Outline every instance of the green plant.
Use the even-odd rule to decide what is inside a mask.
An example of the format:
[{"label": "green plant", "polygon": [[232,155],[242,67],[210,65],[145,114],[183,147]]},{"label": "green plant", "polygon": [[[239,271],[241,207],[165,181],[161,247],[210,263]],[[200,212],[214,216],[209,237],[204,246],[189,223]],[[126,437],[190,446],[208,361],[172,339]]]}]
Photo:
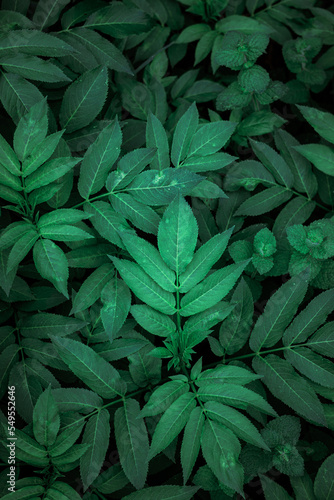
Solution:
[{"label": "green plant", "polygon": [[324,0],[197,0],[49,1],[11,3],[3,0],[0,18],[0,210],[0,388],[3,404],[0,414],[0,493],[4,499],[58,500],[122,498],[132,500],[271,498],[329,500],[333,498],[334,448],[333,436],[334,228],[334,110],[328,99],[333,83],[334,11]]}]

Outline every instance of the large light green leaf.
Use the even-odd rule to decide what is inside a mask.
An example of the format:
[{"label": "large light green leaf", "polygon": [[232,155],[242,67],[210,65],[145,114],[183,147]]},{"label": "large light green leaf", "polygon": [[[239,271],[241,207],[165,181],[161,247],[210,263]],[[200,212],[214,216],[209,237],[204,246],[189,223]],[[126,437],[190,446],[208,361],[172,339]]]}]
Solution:
[{"label": "large light green leaf", "polygon": [[110,257],[115,266],[122,278],[127,284],[129,287],[137,296],[139,298],[152,307],[163,313],[170,315],[176,313],[175,304],[175,298],[173,294],[163,289],[144,271],[143,271],[139,265],[127,260]]},{"label": "large light green leaf", "polygon": [[127,476],[136,489],[140,489],[144,487],[148,471],[148,463],[149,443],[147,431],[144,420],[140,415],[140,407],[138,402],[133,399],[126,399],[122,407],[117,409],[115,413],[114,422],[116,443],[122,467]]},{"label": "large light green leaf", "polygon": [[[294,181],[293,186],[297,191],[306,193],[310,199],[312,198],[316,192],[317,188],[317,183],[315,175],[313,174],[311,164],[302,156],[297,152],[295,146],[299,146],[300,143],[290,134],[284,130],[279,129],[274,132],[275,144],[280,151],[287,164],[288,164],[294,176]],[[298,200],[302,200],[301,198],[297,198]]]},{"label": "large light green leaf", "polygon": [[194,486],[163,485],[165,486],[156,486],[145,488],[143,490],[135,492],[122,498],[124,500],[187,500],[192,500],[200,487]]},{"label": "large light green leaf", "polygon": [[127,188],[127,191],[135,197],[141,203],[149,205],[162,205],[171,203],[175,196],[179,193],[185,196],[204,178],[196,174],[185,169],[181,169],[165,168],[163,171],[153,170],[144,171],[135,178]]},{"label": "large light green leaf", "polygon": [[65,255],[61,248],[58,246],[51,240],[40,238],[35,244],[33,250],[33,257],[36,268],[42,277],[50,281],[58,291],[64,295],[68,300],[69,296],[67,290],[67,282],[69,274],[67,260]]},{"label": "large light green leaf", "polygon": [[245,280],[242,278],[236,288],[231,299],[231,304],[236,304],[230,315],[222,322],[219,333],[219,340],[227,354],[231,355],[239,351],[244,346],[248,339],[253,320],[254,308],[253,296]]},{"label": "large light green leaf", "polygon": [[193,136],[196,131],[198,126],[199,116],[195,101],[188,109],[180,119],[177,123],[174,133],[171,151],[171,160],[174,166],[177,168],[182,160],[186,157],[189,147],[191,141]]},{"label": "large light green leaf", "polygon": [[284,331],[293,318],[300,304],[304,298],[308,287],[309,272],[305,271],[299,275],[293,277],[279,288],[270,298],[267,302],[264,311],[257,321],[251,334],[249,345],[254,352],[260,351],[263,347],[272,347],[282,338]]},{"label": "large light green leaf", "polygon": [[103,325],[111,343],[118,332],[123,325],[129,312],[131,304],[131,292],[123,280],[115,278],[110,280],[103,288],[101,294],[101,299],[103,306],[100,313]]},{"label": "large light green leaf", "polygon": [[158,245],[160,253],[163,259],[170,268],[175,271],[177,276],[182,273],[191,260],[196,246],[198,234],[198,226],[194,215],[190,207],[187,203],[184,198],[179,195],[172,201],[165,211],[159,225],[158,236]]},{"label": "large light green leaf", "polygon": [[291,188],[294,182],[294,177],[292,172],[290,168],[282,156],[281,156],[272,148],[266,144],[262,142],[258,142],[252,139],[249,139],[252,148],[254,152],[258,158],[272,174],[274,176],[278,183],[288,188]]},{"label": "large light green leaf", "polygon": [[176,331],[176,326],[174,322],[167,315],[157,311],[151,307],[144,305],[138,305],[136,304],[131,306],[130,312],[134,318],[139,324],[141,326],[150,333],[163,337],[167,337]]},{"label": "large light green leaf", "polygon": [[155,156],[151,162],[151,168],[160,171],[170,167],[169,150],[169,145],[167,135],[165,131],[163,126],[160,121],[156,116],[149,112],[147,123],[146,132],[146,141],[147,147],[152,148],[156,148],[157,152]]},{"label": "large light green leaf", "polygon": [[109,6],[96,11],[90,16],[89,16],[84,25],[86,27],[98,30],[115,38],[123,38],[132,34],[137,34],[148,31],[151,27],[148,21],[147,15],[141,10],[129,7],[120,2],[114,2]]},{"label": "large light green leaf", "polygon": [[122,141],[122,134],[117,117],[114,122],[105,127],[100,133],[97,139],[90,145],[85,154],[80,169],[80,173],[78,185],[78,189],[80,194],[84,199],[88,199],[92,195],[96,193],[102,189],[107,178],[108,174],[119,155]]},{"label": "large light green leaf", "polygon": [[220,258],[227,246],[228,242],[234,228],[232,228],[222,233],[218,234],[211,238],[198,249],[193,258],[179,278],[180,287],[179,291],[183,293],[188,292],[191,288],[202,280],[207,274],[211,268]]},{"label": "large light green leaf", "polygon": [[181,461],[184,485],[186,484],[194,466],[200,450],[202,433],[205,419],[202,408],[197,407],[192,410],[185,428],[181,448]]},{"label": "large light green leaf", "polygon": [[80,158],[62,157],[60,158],[55,158],[50,160],[38,168],[26,178],[25,186],[25,190],[28,194],[33,190],[50,184],[56,180],[63,176],[73,168],[80,160]]},{"label": "large light green leaf", "polygon": [[90,221],[98,233],[104,238],[114,244],[122,248],[125,248],[120,236],[118,233],[125,230],[131,230],[131,229],[125,218],[114,210],[109,203],[102,201],[97,201],[93,203],[84,203],[84,210],[86,213],[92,215]]},{"label": "large light green leaf", "polygon": [[[0,99],[5,109],[12,119],[15,124],[17,125],[22,116],[26,114],[33,105],[44,99],[43,95],[36,86],[21,76],[16,74],[3,72],[0,78]],[[34,33],[38,32],[35,30],[30,30]],[[2,52],[0,46],[0,56]],[[15,33],[15,30],[10,33]]]},{"label": "large light green leaf", "polygon": [[91,348],[80,342],[70,339],[57,337],[52,335],[50,338],[57,349],[61,357],[75,375],[79,378],[89,387],[98,394],[104,398],[111,399],[117,396],[123,397],[126,392],[126,384],[120,377],[119,373],[106,361]]},{"label": "large light green leaf", "polygon": [[60,427],[60,417],[58,408],[51,392],[51,386],[49,386],[39,397],[34,408],[33,415],[33,432],[36,440],[42,445],[48,447],[54,444]]},{"label": "large light green leaf", "polygon": [[263,381],[268,387],[274,396],[286,404],[300,415],[307,419],[322,425],[326,425],[326,421],[323,408],[320,402],[310,384],[304,379],[296,373],[290,363],[272,354],[270,354],[265,357],[257,357],[253,358],[253,367],[256,372],[263,376]]},{"label": "large light green leaf", "polygon": [[283,337],[283,342],[285,346],[301,343],[305,342],[310,335],[326,321],[327,317],[334,309],[334,288],[321,293],[316,297],[306,306],[304,310],[297,315],[289,326],[285,331]]},{"label": "large light green leaf", "polygon": [[127,219],[131,221],[133,225],[145,232],[157,235],[160,217],[152,208],[135,200],[130,194],[124,193],[114,193],[109,197],[114,210]]},{"label": "large light green leaf", "polygon": [[313,352],[306,347],[298,347],[284,351],[285,357],[299,372],[315,382],[325,387],[329,387],[334,389],[334,364],[327,359]]},{"label": "large light green leaf", "polygon": [[240,444],[237,438],[231,430],[220,424],[206,419],[202,435],[201,446],[204,458],[210,468],[214,473],[218,480],[226,486],[243,495],[243,469],[241,465],[238,461],[238,457],[241,450]]},{"label": "large light green leaf", "polygon": [[228,121],[221,121],[209,123],[202,125],[193,136],[187,155],[187,157],[194,156],[204,156],[216,153],[218,151],[225,145],[232,135],[237,125],[236,123]]},{"label": "large light green leaf", "polygon": [[213,382],[212,384],[206,384],[198,388],[198,395],[201,400],[205,402],[211,401],[215,401],[238,408],[243,409],[254,408],[262,412],[270,415],[277,416],[277,414],[270,405],[263,397],[251,390],[239,385],[231,384],[220,384],[218,385]]},{"label": "large light green leaf", "polygon": [[80,462],[80,474],[84,487],[85,491],[97,477],[105,460],[109,444],[110,430],[110,412],[106,409],[100,409],[96,415],[91,416],[86,424],[81,444],[90,445],[90,446],[81,457]]},{"label": "large light green leaf", "polygon": [[317,500],[331,500],[334,495],[334,454],[330,454],[324,461],[320,467],[315,478],[314,485],[314,492]]},{"label": "large light green leaf", "polygon": [[249,262],[250,261],[244,261],[240,263],[227,266],[219,270],[215,271],[182,297],[180,313],[183,316],[189,316],[203,311],[214,305],[225,297],[232,288]]},{"label": "large light green leaf", "polygon": [[182,395],[189,392],[190,386],[182,380],[173,380],[165,383],[154,390],[149,399],[149,400],[141,411],[141,417],[154,416],[164,412],[169,408],[171,404],[175,401]]},{"label": "large light green leaf", "polygon": [[149,455],[150,459],[154,457],[168,446],[180,433],[186,424],[192,411],[196,406],[195,397],[195,393],[187,392],[179,397],[177,400],[172,403],[164,413],[156,426],[153,436]]},{"label": "large light green leaf", "polygon": [[175,284],[175,273],[167,265],[156,248],[150,243],[134,234],[126,233],[125,232],[121,234],[122,240],[127,250],[145,272],[165,290],[171,292],[175,292],[176,289]]},{"label": "large light green leaf", "polygon": [[67,134],[73,132],[86,126],[94,120],[101,110],[104,104],[107,95],[108,83],[108,75],[106,66],[100,66],[86,72],[69,86],[66,91],[63,98],[60,110],[59,119],[62,128],[66,129]]},{"label": "large light green leaf", "polygon": [[74,314],[78,312],[82,311],[86,309],[96,302],[100,297],[102,291],[104,287],[113,277],[115,273],[114,268],[111,264],[103,264],[91,273],[89,277],[84,281],[74,299],[72,309],[69,314]]},{"label": "large light green leaf", "polygon": [[295,147],[296,151],[302,155],[306,158],[319,170],[323,172],[328,175],[334,176],[334,149],[326,145],[320,144],[306,144],[304,145],[300,145]]},{"label": "large light green leaf", "polygon": [[204,404],[207,417],[222,424],[233,431],[234,434],[239,438],[245,441],[268,451],[269,449],[256,427],[252,424],[250,420],[241,413],[235,409],[215,401],[209,401]]}]

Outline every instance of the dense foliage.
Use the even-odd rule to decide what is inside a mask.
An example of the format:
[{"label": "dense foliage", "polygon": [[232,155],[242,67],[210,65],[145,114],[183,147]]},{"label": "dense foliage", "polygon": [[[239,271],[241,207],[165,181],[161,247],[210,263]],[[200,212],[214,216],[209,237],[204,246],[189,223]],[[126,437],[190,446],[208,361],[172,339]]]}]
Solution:
[{"label": "dense foliage", "polygon": [[[132,500],[216,500],[250,498],[310,500],[334,500],[334,314],[334,7],[324,0],[40,0],[36,2],[2,0],[0,16],[0,201],[0,382],[1,398],[0,490],[3,500],[98,500],[110,498]],[[15,462],[10,461],[9,435],[15,435]],[[15,418],[8,416],[15,398]]]}]

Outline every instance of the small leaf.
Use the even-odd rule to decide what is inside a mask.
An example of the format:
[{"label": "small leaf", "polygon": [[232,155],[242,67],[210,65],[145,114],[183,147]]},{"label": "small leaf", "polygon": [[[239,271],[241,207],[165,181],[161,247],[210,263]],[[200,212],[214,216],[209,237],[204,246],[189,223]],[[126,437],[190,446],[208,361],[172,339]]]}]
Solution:
[{"label": "small leaf", "polygon": [[169,150],[169,145],[166,133],[163,126],[160,121],[156,116],[149,112],[146,130],[146,141],[147,147],[152,148],[156,148],[157,152],[155,156],[151,162],[151,168],[155,169],[160,171],[170,167]]},{"label": "small leaf", "polygon": [[39,397],[34,408],[33,415],[33,430],[35,438],[41,445],[49,447],[55,442],[60,426],[60,418],[58,408],[51,392],[51,386],[49,385],[48,387]]},{"label": "small leaf", "polygon": [[39,239],[35,244],[33,250],[33,257],[36,268],[42,277],[50,281],[60,293],[62,293],[68,300],[69,296],[67,291],[68,267],[66,256],[59,246],[50,240],[46,239]]},{"label": "small leaf", "polygon": [[100,298],[102,290],[109,280],[113,278],[114,274],[114,267],[110,264],[104,264],[91,273],[89,277],[84,281],[74,299],[72,309],[69,314],[75,314],[86,309],[96,302]]},{"label": "small leaf", "polygon": [[201,126],[194,135],[191,142],[187,156],[188,157],[196,155],[197,156],[204,156],[216,153],[218,151],[225,145],[232,135],[235,129],[237,124],[232,122],[222,120],[222,121],[210,123]]}]

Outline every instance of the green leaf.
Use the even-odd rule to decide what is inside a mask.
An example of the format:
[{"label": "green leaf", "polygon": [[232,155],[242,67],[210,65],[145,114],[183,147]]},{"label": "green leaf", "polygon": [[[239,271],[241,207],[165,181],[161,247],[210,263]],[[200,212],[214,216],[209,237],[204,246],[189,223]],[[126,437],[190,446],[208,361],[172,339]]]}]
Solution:
[{"label": "green leaf", "polygon": [[[61,412],[74,411],[80,411],[81,413],[88,414],[101,407],[103,403],[102,399],[94,392],[87,389],[79,388],[75,388],[67,388],[53,389],[52,392],[53,395]],[[56,446],[57,442],[53,445]]]},{"label": "green leaf", "polygon": [[185,384],[183,380],[173,380],[165,383],[154,390],[150,397],[148,401],[141,411],[141,417],[154,416],[163,413],[169,408],[171,404],[175,401],[182,395],[188,393],[190,388],[188,383]]},{"label": "green leaf", "polygon": [[138,237],[136,234],[124,233],[121,234],[122,240],[127,250],[130,254],[147,274],[159,285],[165,290],[171,292],[175,292],[176,288],[175,283],[175,273],[169,268],[156,248],[150,243],[142,238]]},{"label": "green leaf", "polygon": [[93,30],[86,29],[82,27],[72,29],[69,33],[70,37],[71,37],[80,43],[89,50],[89,51],[95,58],[98,64],[105,65],[110,69],[133,75],[131,68],[127,60],[122,53],[116,46]]},{"label": "green leaf", "polygon": [[214,305],[225,297],[232,288],[249,262],[249,260],[227,266],[214,272],[198,284],[182,297],[180,314],[183,316],[189,316],[201,312]]},{"label": "green leaf", "polygon": [[165,211],[159,225],[158,238],[158,245],[160,253],[163,259],[170,268],[175,271],[177,276],[182,272],[192,259],[195,248],[197,242],[198,230],[196,219],[190,207],[184,199],[179,195],[172,201]]},{"label": "green leaf", "polygon": [[334,115],[330,113],[318,110],[318,109],[305,106],[296,105],[306,120],[314,129],[318,134],[329,142],[334,143]]},{"label": "green leaf", "polygon": [[323,356],[327,356],[334,357],[334,341],[332,327],[333,329],[333,322],[328,322],[314,334],[308,342],[307,345],[317,352],[323,355]]},{"label": "green leaf", "polygon": [[130,261],[109,256],[111,259],[122,278],[126,282],[129,287],[137,296],[139,298],[152,307],[163,313],[170,315],[175,313],[175,296],[170,292],[168,292],[159,286],[146,272],[142,270],[140,266]]},{"label": "green leaf", "polygon": [[156,148],[157,152],[155,157],[151,160],[151,168],[160,171],[166,169],[170,167],[169,150],[169,145],[166,133],[163,126],[158,118],[150,112],[148,115],[146,130],[146,143],[148,148]]},{"label": "green leaf", "polygon": [[296,500],[316,500],[314,495],[313,488],[313,483],[309,475],[305,471],[302,477],[290,477],[290,481],[296,496]]},{"label": "green leaf", "polygon": [[213,382],[212,384],[206,384],[198,388],[198,395],[201,400],[205,402],[211,401],[215,401],[238,408],[243,409],[253,408],[270,415],[277,416],[275,411],[263,397],[253,391],[242,386],[228,383],[228,384],[217,385]]},{"label": "green leaf", "polygon": [[249,141],[254,152],[258,158],[271,173],[280,184],[288,188],[291,188],[294,182],[294,177],[288,165],[283,158],[272,148],[266,144],[262,142],[258,142],[249,138]]},{"label": "green leaf", "polygon": [[307,419],[322,425],[326,426],[326,422],[323,408],[310,384],[296,373],[290,363],[272,354],[270,354],[265,357],[257,357],[253,358],[253,367],[256,372],[263,376],[263,381],[275,397],[282,401],[300,415]]},{"label": "green leaf", "polygon": [[60,427],[60,418],[58,408],[51,392],[51,386],[49,385],[48,387],[39,397],[34,408],[33,415],[33,430],[35,438],[41,445],[49,447],[54,444]]},{"label": "green leaf", "polygon": [[148,341],[137,338],[127,338],[123,339],[118,337],[117,339],[113,340],[112,344],[109,342],[103,342],[95,345],[94,350],[100,354],[103,358],[110,362],[116,361],[138,352],[142,347],[148,346]]},{"label": "green leaf", "polygon": [[11,173],[15,175],[21,175],[21,170],[20,163],[17,157],[12,148],[4,138],[0,134],[0,164],[4,167]]},{"label": "green leaf", "polygon": [[117,159],[119,155],[122,139],[122,134],[117,117],[114,122],[105,127],[100,133],[97,139],[90,145],[85,154],[80,169],[80,173],[78,185],[79,192],[83,199],[87,199],[92,195],[100,191],[103,187],[106,181],[109,172]]},{"label": "green leaf", "polygon": [[109,203],[102,201],[97,201],[93,203],[85,203],[83,208],[86,213],[91,215],[90,220],[93,226],[100,235],[107,240],[121,248],[124,248],[119,232],[126,230],[131,230],[131,229],[124,217],[116,212],[110,205]]},{"label": "green leaf", "polygon": [[220,342],[227,354],[231,355],[239,351],[244,346],[248,339],[250,330],[253,322],[254,306],[252,293],[245,280],[242,278],[238,284],[232,296],[231,303],[236,303],[236,305],[231,313],[223,322],[220,328],[219,337]]},{"label": "green leaf", "polygon": [[284,351],[285,357],[299,372],[315,382],[325,387],[334,388],[334,366],[332,362],[313,352],[306,347],[296,347],[296,348]]},{"label": "green leaf", "polygon": [[[173,138],[171,152],[171,160],[174,166],[177,168],[182,160],[187,156],[187,154],[191,140],[197,129],[199,120],[199,116],[195,101],[192,104],[180,119],[177,123],[174,133]],[[189,170],[191,169],[187,167]]]},{"label": "green leaf", "polygon": [[66,483],[58,481],[52,483],[52,487],[49,489],[47,494],[50,499],[51,500],[60,500],[60,498],[63,500],[70,500],[68,499],[75,500],[80,500],[80,497],[81,498],[76,490]]},{"label": "green leaf", "polygon": [[320,467],[315,478],[314,483],[314,492],[317,500],[329,500],[333,497],[334,489],[334,483],[333,479],[334,475],[334,454],[332,454],[326,458]]},{"label": "green leaf", "polygon": [[[2,349],[0,356],[0,363],[1,368],[0,377],[0,391],[1,397],[3,397],[7,389],[8,374],[13,364],[18,362],[19,358],[18,353],[20,349],[19,345],[13,343],[8,345]],[[15,341],[15,337],[13,340]]]},{"label": "green leaf", "polygon": [[59,246],[50,240],[46,239],[39,239],[35,244],[33,250],[33,257],[36,268],[42,277],[50,281],[58,291],[64,295],[68,300],[69,296],[67,290],[67,282],[69,273],[68,270],[68,266],[66,256]]},{"label": "green leaf", "polygon": [[192,392],[187,392],[179,397],[177,400],[172,403],[164,413],[156,426],[153,436],[149,456],[150,460],[166,448],[179,434],[186,424],[192,411],[196,407],[195,396]]},{"label": "green leaf", "polygon": [[132,305],[130,311],[137,323],[150,333],[156,335],[163,337],[167,337],[176,331],[176,326],[174,322],[165,314],[161,313],[150,307],[146,305]]},{"label": "green leaf", "polygon": [[59,433],[53,445],[48,448],[48,451],[51,457],[60,456],[72,447],[80,436],[85,423],[84,421],[79,421],[75,424],[70,426],[71,427],[66,428]]},{"label": "green leaf", "polygon": [[194,197],[214,199],[215,198],[228,198],[228,197],[224,192],[218,185],[213,182],[206,180],[202,180],[196,187],[191,190],[190,195],[190,196]]},{"label": "green leaf", "polygon": [[57,66],[49,61],[46,61],[38,57],[26,54],[19,54],[17,55],[9,55],[1,58],[0,63],[7,72],[19,75],[25,78],[38,81],[51,83],[62,82],[71,82],[71,79]]},{"label": "green leaf", "polygon": [[76,331],[85,326],[85,321],[77,318],[71,318],[66,316],[62,316],[58,314],[46,313],[40,312],[29,316],[20,322],[20,333],[24,336],[32,338],[48,339],[50,334],[61,336],[68,335]]},{"label": "green leaf", "polygon": [[273,480],[267,477],[262,474],[259,474],[264,495],[266,500],[292,500],[291,496],[290,496],[282,486],[278,484]]},{"label": "green leaf", "polygon": [[140,407],[138,402],[133,399],[126,399],[122,407],[117,409],[115,413],[115,418],[114,422],[116,443],[122,467],[125,473],[135,488],[140,489],[144,487],[148,471],[148,463],[149,443],[147,431],[144,420],[140,415]]},{"label": "green leaf", "polygon": [[156,153],[156,148],[139,148],[127,153],[118,161],[117,170],[110,173],[107,179],[106,184],[107,190],[112,192],[116,189],[122,189],[128,185],[152,160]]},{"label": "green leaf", "polygon": [[80,458],[80,474],[85,490],[91,485],[98,475],[105,460],[109,444],[110,430],[110,415],[109,411],[105,409],[101,409],[97,414],[90,417],[85,428],[82,440],[82,444],[91,445]]},{"label": "green leaf", "polygon": [[133,34],[139,34],[148,31],[151,27],[148,21],[148,18],[142,10],[131,8],[119,2],[115,2],[111,5],[98,10],[89,16],[84,25],[86,27],[98,30],[115,38],[123,38]]},{"label": "green leaf", "polygon": [[275,186],[260,192],[245,200],[238,208],[234,214],[236,216],[243,215],[247,215],[252,216],[261,215],[274,209],[286,202],[291,198],[292,192],[286,190],[286,188],[282,186]]},{"label": "green leaf", "polygon": [[7,186],[11,189],[17,191],[22,191],[23,188],[19,178],[15,175],[14,175],[4,167],[0,164],[0,183],[5,186]]},{"label": "green leaf", "polygon": [[[315,176],[312,171],[312,167],[308,161],[296,151],[296,146],[301,145],[293,136],[284,130],[279,129],[275,131],[274,137],[276,145],[286,162],[289,166],[294,176],[294,181],[293,186],[297,191],[306,193],[309,198],[313,197],[316,191],[317,183]],[[300,200],[302,199],[298,198],[296,199]]]},{"label": "green leaf", "polygon": [[245,385],[260,377],[250,371],[238,366],[230,365],[219,365],[214,368],[203,371],[197,378],[196,383],[199,387],[206,385],[211,385],[216,382],[219,383],[229,383],[241,385]]},{"label": "green leaf", "polygon": [[306,158],[319,170],[323,172],[328,175],[334,176],[334,151],[331,147],[321,144],[308,144],[304,145],[295,146],[296,151],[302,155]]},{"label": "green leaf", "polygon": [[163,171],[153,170],[144,171],[135,178],[127,188],[127,191],[135,197],[141,203],[149,205],[162,205],[171,203],[178,193],[184,196],[188,194],[203,178],[203,177],[196,174],[185,169],[181,169],[165,168]]},{"label": "green leaf", "polygon": [[249,345],[254,352],[258,352],[264,347],[268,348],[273,346],[281,339],[286,328],[293,318],[300,304],[304,298],[308,287],[309,272],[308,270],[298,275],[293,277],[279,288],[270,298],[267,302],[264,311],[257,321],[251,334]]},{"label": "green leaf", "polygon": [[65,242],[70,241],[81,241],[94,238],[95,237],[80,228],[67,224],[50,224],[40,229],[40,234],[43,238],[47,238],[52,240]]},{"label": "green leaf", "polygon": [[93,483],[92,486],[97,488],[100,493],[106,494],[110,494],[123,488],[129,483],[129,481],[124,472],[120,464],[117,464],[110,467],[99,475]]},{"label": "green leaf", "polygon": [[207,274],[213,265],[219,260],[227,246],[228,242],[233,230],[233,227],[224,232],[214,236],[201,246],[196,252],[193,258],[179,278],[180,288],[179,286],[179,291],[183,293],[188,292],[191,288],[202,280]]},{"label": "green leaf", "polygon": [[163,486],[155,486],[146,488],[140,491],[135,492],[122,498],[124,500],[187,500],[192,500],[200,487],[191,486],[165,485]]},{"label": "green leaf", "polygon": [[23,177],[26,177],[35,171],[39,167],[48,160],[54,152],[64,132],[60,131],[55,133],[48,136],[32,150],[28,157],[23,161],[22,166],[22,173]]},{"label": "green leaf", "polygon": [[225,319],[233,310],[235,306],[223,301],[222,301],[208,309],[200,313],[196,314],[186,321],[183,327],[184,332],[187,332],[188,336],[191,332],[202,331],[208,330]]},{"label": "green leaf", "polygon": [[238,457],[241,450],[240,444],[237,438],[232,431],[220,424],[206,419],[202,435],[201,446],[204,458],[210,468],[221,483],[239,493],[243,496],[243,469],[241,465],[238,461]]},{"label": "green leaf", "polygon": [[14,245],[11,250],[8,257],[7,266],[7,273],[9,272],[19,264],[29,252],[34,245],[37,240],[39,236],[35,228],[32,225],[31,229],[22,236],[20,238]]},{"label": "green leaf", "polygon": [[252,424],[248,418],[238,411],[230,407],[215,401],[209,401],[204,404],[206,416],[230,429],[237,437],[253,445],[269,451],[269,449],[256,427]]},{"label": "green leaf", "polygon": [[225,145],[232,135],[236,128],[237,124],[233,122],[220,120],[219,122],[214,122],[202,125],[193,136],[190,145],[187,157],[194,156],[204,156],[216,153],[218,151]]},{"label": "green leaf", "polygon": [[315,208],[315,202],[306,200],[305,198],[299,196],[292,199],[282,209],[276,219],[272,230],[275,236],[278,241],[284,236],[286,236],[286,229],[292,225],[299,224],[303,224],[311,215]]},{"label": "green leaf", "polygon": [[75,375],[79,378],[89,387],[98,394],[104,398],[112,399],[117,396],[123,397],[126,392],[126,384],[120,377],[119,373],[106,361],[92,349],[80,342],[71,339],[58,337],[51,335],[50,338],[57,349],[61,357]]},{"label": "green leaf", "polygon": [[197,407],[192,410],[185,428],[181,448],[181,461],[183,476],[183,482],[186,484],[192,471],[199,453],[201,444],[201,437],[205,419],[202,408]]},{"label": "green leaf", "polygon": [[38,485],[34,485],[36,486],[27,486],[22,488],[21,487],[19,491],[15,490],[15,493],[11,492],[3,496],[3,500],[29,499],[34,498],[40,498],[40,494],[41,495],[45,494],[45,490],[44,486]]},{"label": "green leaf", "polygon": [[247,34],[254,34],[261,33],[268,34],[272,33],[273,29],[269,26],[256,20],[256,19],[240,15],[231,15],[217,22],[215,29],[222,33],[235,30]]},{"label": "green leaf", "polygon": [[39,229],[41,229],[46,226],[50,225],[54,225],[61,224],[59,225],[68,224],[74,224],[83,220],[90,217],[90,216],[81,210],[75,209],[62,208],[45,214],[40,217],[37,224]]},{"label": "green leaf", "polygon": [[127,219],[130,220],[133,225],[145,232],[157,235],[160,218],[158,214],[152,208],[137,201],[129,194],[125,193],[114,193],[110,196],[110,200],[115,211]]},{"label": "green leaf", "polygon": [[103,288],[101,294],[101,299],[103,306],[100,313],[103,325],[110,342],[112,342],[127,318],[131,304],[131,292],[123,280],[115,278],[110,280]]},{"label": "green leaf", "polygon": [[192,156],[187,158],[183,161],[181,167],[193,172],[204,172],[209,171],[220,170],[231,163],[238,158],[225,153],[215,153],[205,156]]},{"label": "green leaf", "polygon": [[69,55],[76,51],[69,45],[50,34],[44,33],[40,31],[32,29],[23,29],[19,30],[11,31],[0,40],[0,56],[3,57],[5,55],[21,53],[35,55],[50,57],[53,57]]},{"label": "green leaf", "polygon": [[[17,125],[19,121],[29,110],[33,105],[44,99],[43,95],[36,86],[26,80],[21,76],[16,74],[3,72],[0,78],[0,91],[1,101],[5,109],[12,119],[15,124]],[[34,30],[30,30],[34,33],[38,33]],[[1,53],[1,41],[0,43],[0,55]]]},{"label": "green leaf", "polygon": [[52,159],[45,163],[27,177],[25,185],[25,190],[28,194],[35,189],[48,185],[63,176],[73,168],[80,160],[80,158],[61,157]]},{"label": "green leaf", "polygon": [[108,83],[108,77],[107,68],[100,66],[86,72],[68,87],[64,95],[60,109],[59,120],[62,128],[65,128],[68,134],[88,125],[94,120],[101,110],[104,104],[107,95]]},{"label": "green leaf", "polygon": [[86,309],[95,303],[100,297],[102,291],[104,287],[113,277],[115,273],[114,268],[111,264],[103,264],[91,273],[89,277],[84,281],[74,299],[72,309],[69,314],[75,314]]},{"label": "green leaf", "polygon": [[192,25],[185,28],[183,30],[180,34],[176,40],[176,43],[179,44],[189,43],[197,40],[201,38],[204,34],[208,32],[210,28],[207,24],[202,23],[200,24],[192,24]]},{"label": "green leaf", "polygon": [[[306,341],[310,334],[314,333],[316,329],[320,327],[326,320],[328,315],[331,313],[334,308],[334,290],[332,289],[321,293],[310,302],[305,309],[296,316],[291,324],[284,332],[283,340],[284,346],[289,346],[293,344],[302,343]],[[311,342],[316,339],[313,337]],[[326,355],[325,350],[322,354]]]},{"label": "green leaf", "polygon": [[50,26],[56,23],[59,19],[60,13],[63,9],[71,0],[52,0],[51,3],[45,0],[39,0],[33,17],[33,21],[35,24],[41,31]]}]

